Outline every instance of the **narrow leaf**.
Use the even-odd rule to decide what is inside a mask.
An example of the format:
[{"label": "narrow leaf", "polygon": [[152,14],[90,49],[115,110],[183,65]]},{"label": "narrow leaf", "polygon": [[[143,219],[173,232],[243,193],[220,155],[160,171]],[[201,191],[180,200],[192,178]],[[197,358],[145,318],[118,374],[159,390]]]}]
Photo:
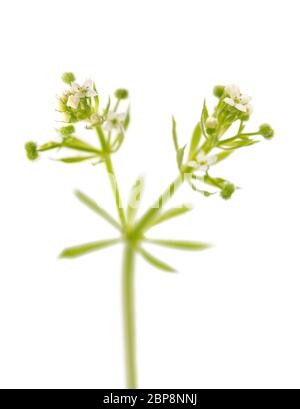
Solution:
[{"label": "narrow leaf", "polygon": [[159,214],[157,218],[152,221],[150,226],[152,227],[161,223],[168,220],[184,214],[193,209],[189,206],[183,205],[181,207],[168,209],[168,210],[163,213]]},{"label": "narrow leaf", "polygon": [[61,144],[61,146],[71,149],[73,149],[81,151],[96,153],[96,154],[101,155],[103,152],[97,149],[91,145],[77,138],[73,137],[67,137]]},{"label": "narrow leaf", "polygon": [[49,142],[40,146],[38,149],[39,152],[40,150],[40,152],[49,150],[61,147],[61,143],[57,143],[57,142],[56,142],[53,141]]},{"label": "narrow leaf", "polygon": [[95,83],[93,83],[93,88],[96,93],[95,97],[94,95],[95,111],[98,112],[100,103],[99,98],[99,96]]},{"label": "narrow leaf", "polygon": [[145,260],[153,266],[161,270],[168,272],[176,272],[176,270],[172,267],[164,262],[158,259],[151,254],[145,250],[141,248],[138,249],[139,252]]},{"label": "narrow leaf", "polygon": [[178,152],[179,148],[177,133],[177,128],[176,121],[174,117],[172,117],[172,131],[173,141],[176,152]]},{"label": "narrow leaf", "polygon": [[229,151],[224,151],[220,152],[215,155],[217,160],[217,162],[215,163],[217,163],[225,159],[233,153],[233,150],[227,150]]},{"label": "narrow leaf", "polygon": [[116,228],[121,231],[121,228],[117,221],[105,210],[98,205],[94,200],[90,198],[79,190],[78,189],[75,193],[76,197],[84,204],[107,221]]},{"label": "narrow leaf", "polygon": [[201,242],[184,241],[176,240],[170,240],[150,239],[144,239],[148,242],[154,244],[163,246],[168,247],[186,250],[203,250],[208,248],[211,247],[210,244],[205,243]]},{"label": "narrow leaf", "polygon": [[222,178],[214,178],[207,174],[203,176],[203,182],[207,184],[208,185],[219,188],[219,189],[223,189],[224,185],[229,182],[228,181]]},{"label": "narrow leaf", "polygon": [[194,154],[197,150],[201,137],[202,132],[201,130],[201,126],[200,122],[198,122],[193,132],[193,134],[191,140],[189,154],[189,158],[192,158]]},{"label": "narrow leaf", "polygon": [[183,162],[185,147],[186,149],[186,144],[185,146],[179,149],[178,148],[177,155],[177,164],[180,171],[181,171],[181,167]]},{"label": "narrow leaf", "polygon": [[205,123],[209,115],[208,114],[207,106],[206,105],[206,101],[204,100],[201,116],[201,125],[204,136],[207,138],[208,136],[206,132]]},{"label": "narrow leaf", "polygon": [[125,134],[122,133],[118,134],[112,143],[110,149],[111,152],[116,152],[121,146],[124,140],[124,135]]},{"label": "narrow leaf", "polygon": [[215,194],[217,192],[210,192],[199,188],[194,184],[191,182],[190,181],[190,185],[194,191],[201,194],[205,197],[208,197]]},{"label": "narrow leaf", "polygon": [[109,97],[105,108],[103,112],[103,116],[105,117],[109,111],[110,107],[111,101],[110,97]]},{"label": "narrow leaf", "polygon": [[93,156],[89,156],[83,157],[82,156],[76,157],[69,157],[58,159],[58,161],[60,161],[64,163],[76,163],[84,161],[90,159],[95,158],[94,154]]},{"label": "narrow leaf", "polygon": [[229,151],[230,150],[236,149],[248,146],[250,146],[259,142],[261,141],[249,139],[245,139],[243,140],[237,140],[223,143],[222,140],[219,144],[219,146],[223,148],[221,149],[226,149],[223,147],[229,147]]},{"label": "narrow leaf", "polygon": [[143,177],[139,177],[134,184],[131,190],[128,203],[127,210],[127,218],[129,222],[133,221],[138,210],[143,191],[144,185],[144,179]]},{"label": "narrow leaf", "polygon": [[129,105],[126,113],[126,116],[124,122],[124,129],[127,130],[129,126],[131,117],[130,114],[130,107]]},{"label": "narrow leaf", "polygon": [[112,239],[110,240],[106,240],[95,242],[88,243],[68,248],[64,249],[60,255],[60,258],[73,258],[81,256],[86,254],[115,244],[119,242],[121,240],[119,239]]}]

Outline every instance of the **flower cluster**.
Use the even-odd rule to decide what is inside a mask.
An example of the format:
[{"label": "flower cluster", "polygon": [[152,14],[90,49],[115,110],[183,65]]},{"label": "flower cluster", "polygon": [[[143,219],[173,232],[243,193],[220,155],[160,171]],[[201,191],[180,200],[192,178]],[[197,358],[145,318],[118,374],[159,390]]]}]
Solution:
[{"label": "flower cluster", "polygon": [[241,94],[240,90],[238,86],[234,84],[233,84],[226,86],[224,89],[225,95],[229,95],[224,98],[224,102],[232,107],[233,107],[239,111],[246,113],[249,115],[252,113],[252,107],[249,103],[251,99],[252,98],[247,95]]},{"label": "flower cluster", "polygon": [[[188,181],[193,189],[207,196],[219,192],[222,199],[229,199],[236,189],[233,183],[220,178],[212,178],[208,173],[211,167],[230,156],[236,149],[252,145],[260,141],[255,137],[260,135],[267,139],[274,137],[274,132],[269,124],[262,124],[256,132],[245,132],[244,130],[252,112],[251,97],[241,93],[240,89],[236,84],[231,84],[227,86],[216,86],[213,91],[214,95],[218,98],[218,102],[212,114],[209,114],[205,101],[204,103],[200,120],[196,125],[191,140],[189,152],[184,162],[185,151],[185,147],[180,149],[176,140],[175,146],[177,153],[177,160],[179,168],[181,172],[188,175]],[[219,190],[213,192],[202,189],[195,185],[196,180],[202,182]],[[239,123],[238,131],[233,135],[225,138],[225,134],[237,120]],[[177,138],[175,123],[173,119],[173,137]]]},{"label": "flower cluster", "polygon": [[65,91],[62,95],[58,97],[58,111],[62,113],[64,122],[74,123],[83,120],[89,119],[91,115],[95,112],[96,108],[94,104],[94,100],[97,96],[97,92],[92,80],[87,80],[81,85],[75,82],[75,76],[70,73],[65,73],[62,77],[63,80],[68,83],[69,89]]},{"label": "flower cluster", "polygon": [[[107,155],[117,151],[120,147],[124,139],[125,132],[129,124],[129,108],[126,113],[118,112],[119,103],[128,97],[128,91],[125,89],[116,89],[115,94],[116,102],[113,108],[111,108],[111,99],[101,110],[99,104],[99,96],[94,83],[92,80],[87,80],[80,86],[75,80],[75,74],[68,72],[62,75],[62,80],[68,85],[68,89],[64,91],[62,95],[58,97],[58,111],[63,115],[63,121],[69,124],[62,127],[57,130],[58,140],[53,140],[44,144],[39,146],[34,142],[28,142],[25,146],[27,157],[31,160],[36,160],[41,152],[47,151],[59,148],[64,148],[71,152],[76,151],[76,156],[65,157],[57,159],[65,163],[76,163],[92,159],[100,163],[104,161]],[[76,130],[74,124],[82,121],[84,122],[87,130],[95,129],[101,146],[94,146],[90,141],[84,140],[75,136]]]}]

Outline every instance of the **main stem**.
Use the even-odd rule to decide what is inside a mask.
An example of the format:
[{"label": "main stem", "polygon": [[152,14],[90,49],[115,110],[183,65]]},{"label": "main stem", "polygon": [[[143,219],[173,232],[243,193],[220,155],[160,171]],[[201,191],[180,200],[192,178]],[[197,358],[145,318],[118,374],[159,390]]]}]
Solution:
[{"label": "main stem", "polygon": [[[132,389],[137,389],[137,383],[136,355],[135,332],[135,320],[134,297],[134,263],[135,251],[132,243],[128,238],[125,244],[123,258],[122,285],[123,313],[124,336],[126,371],[126,380],[127,388]],[[142,217],[137,224],[131,237],[138,237],[148,223],[154,218],[164,205],[174,194],[178,188],[184,182],[184,178],[181,173],[169,186]],[[123,227],[126,227],[126,219],[122,204],[119,190],[112,162],[109,153],[105,160],[106,167],[112,188],[120,221]],[[96,129],[103,151],[106,152],[106,141],[101,127],[99,124]]]},{"label": "main stem", "polygon": [[125,348],[126,370],[126,378],[127,388],[132,389],[137,389],[136,353],[135,348],[135,322],[134,299],[134,250],[131,243],[127,242],[124,249],[123,264],[122,289],[123,297],[123,318],[124,332]]}]

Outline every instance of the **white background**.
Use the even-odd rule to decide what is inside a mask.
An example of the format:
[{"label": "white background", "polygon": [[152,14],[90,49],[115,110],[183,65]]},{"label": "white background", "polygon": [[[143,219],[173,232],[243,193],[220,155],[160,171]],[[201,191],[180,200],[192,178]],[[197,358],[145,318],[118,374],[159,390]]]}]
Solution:
[{"label": "white background", "polygon": [[55,95],[63,89],[59,76],[66,70],[74,70],[80,82],[91,76],[96,82],[103,100],[118,87],[127,87],[131,92],[132,122],[124,146],[113,159],[125,199],[137,174],[146,174],[147,184],[142,209],[146,208],[177,173],[170,129],[170,116],[176,115],[182,145],[186,143],[199,116],[204,96],[211,110],[216,102],[210,91],[216,83],[239,83],[244,92],[253,96],[254,113],[248,129],[254,130],[263,122],[270,122],[277,132],[275,138],[239,152],[212,171],[213,175],[225,177],[242,187],[229,202],[216,197],[206,199],[183,187],[171,203],[194,202],[195,210],[188,215],[153,230],[153,237],[196,239],[214,243],[215,247],[203,253],[189,253],[152,247],[155,254],[177,267],[180,273],[172,275],[155,270],[138,258],[136,275],[139,387],[202,388],[300,387],[299,274],[299,138],[297,121],[299,117],[299,40],[300,34],[298,1],[187,1],[93,1],[12,1],[0,5],[1,70],[0,234],[1,246],[0,269],[0,383],[2,387],[117,388],[124,386],[120,279],[121,245],[72,261],[57,260],[57,256],[64,246],[115,236],[113,229],[73,198],[73,188],[80,188],[115,213],[104,168],[87,165],[63,165],[47,159],[56,156],[49,153],[36,163],[26,161],[23,145],[29,139],[45,142],[53,137],[55,126]]}]

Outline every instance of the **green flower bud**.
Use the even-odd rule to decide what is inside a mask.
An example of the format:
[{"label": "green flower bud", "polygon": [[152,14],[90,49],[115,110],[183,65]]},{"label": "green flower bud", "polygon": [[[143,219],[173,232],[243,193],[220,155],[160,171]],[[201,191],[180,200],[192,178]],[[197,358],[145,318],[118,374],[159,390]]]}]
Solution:
[{"label": "green flower bud", "polygon": [[32,161],[36,160],[37,159],[39,155],[37,149],[37,145],[35,142],[31,141],[30,141],[25,144],[25,146],[26,154],[28,159]]},{"label": "green flower bud", "polygon": [[125,89],[117,89],[115,92],[115,97],[119,100],[123,99],[127,99],[129,94],[127,90]]},{"label": "green flower bud", "polygon": [[235,190],[235,185],[229,182],[228,182],[226,183],[225,183],[223,188],[220,193],[220,195],[223,199],[227,200],[230,199]]},{"label": "green flower bud", "polygon": [[274,131],[270,125],[268,124],[262,124],[259,128],[259,134],[263,136],[263,137],[267,139],[271,139],[274,135]]},{"label": "green flower bud", "polygon": [[221,85],[216,85],[213,89],[213,95],[217,97],[217,98],[221,98],[223,96],[225,87]]},{"label": "green flower bud", "polygon": [[214,129],[216,128],[218,124],[218,120],[214,117],[208,117],[205,123],[206,128],[209,129]]},{"label": "green flower bud", "polygon": [[68,125],[70,126],[65,126],[60,128],[59,131],[59,133],[63,136],[68,136],[74,133],[75,131],[75,127],[72,125]]},{"label": "green flower bud", "polygon": [[74,82],[76,78],[75,79],[75,75],[71,72],[66,72],[64,73],[63,73],[61,77],[62,81],[69,85],[73,82]]}]

